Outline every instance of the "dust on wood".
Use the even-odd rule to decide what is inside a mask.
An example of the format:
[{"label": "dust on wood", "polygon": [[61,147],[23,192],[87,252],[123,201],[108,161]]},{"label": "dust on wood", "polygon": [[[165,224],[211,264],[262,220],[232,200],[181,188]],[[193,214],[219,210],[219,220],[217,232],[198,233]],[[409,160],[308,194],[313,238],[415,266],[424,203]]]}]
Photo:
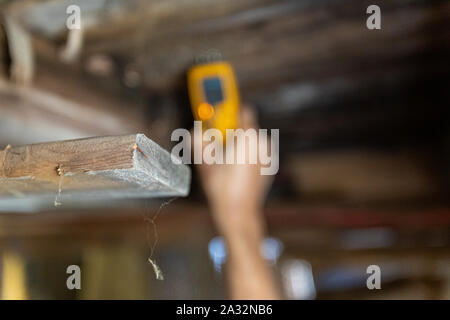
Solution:
[{"label": "dust on wood", "polygon": [[[36,208],[51,207],[60,205],[62,200],[71,202],[73,206],[79,203],[102,201],[109,199],[165,197],[170,196],[183,196],[188,195],[191,175],[189,167],[172,162],[171,154],[146,137],[142,133],[122,136],[98,137],[73,140],[52,142],[15,147],[7,147],[4,151],[0,151],[0,208],[11,208],[10,200],[18,199],[18,207],[23,199],[34,196],[29,200],[36,204]],[[64,195],[61,194],[64,186]],[[55,190],[57,194],[55,200]]]}]

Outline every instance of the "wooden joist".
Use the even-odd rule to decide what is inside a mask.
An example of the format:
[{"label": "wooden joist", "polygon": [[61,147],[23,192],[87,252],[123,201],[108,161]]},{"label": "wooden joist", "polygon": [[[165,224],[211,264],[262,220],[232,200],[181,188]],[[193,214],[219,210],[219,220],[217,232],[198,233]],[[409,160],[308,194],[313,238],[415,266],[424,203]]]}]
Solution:
[{"label": "wooden joist", "polygon": [[61,204],[72,205],[91,201],[98,202],[106,199],[127,198],[141,198],[175,196],[187,196],[190,185],[190,168],[175,161],[170,154],[142,134],[102,137],[53,142],[15,147],[6,147],[0,154],[0,211],[23,211],[16,205],[20,204],[28,210]]},{"label": "wooden joist", "polygon": [[[0,149],[7,144],[18,145],[36,143],[46,141],[76,139],[95,136],[121,135],[136,132],[146,133],[151,123],[146,116],[144,108],[139,108],[129,101],[121,99],[113,95],[109,96],[103,93],[95,87],[86,85],[83,81],[51,69],[40,72],[36,79],[37,83],[31,87],[19,86],[7,81],[0,81]],[[152,138],[160,135],[153,131]]]}]

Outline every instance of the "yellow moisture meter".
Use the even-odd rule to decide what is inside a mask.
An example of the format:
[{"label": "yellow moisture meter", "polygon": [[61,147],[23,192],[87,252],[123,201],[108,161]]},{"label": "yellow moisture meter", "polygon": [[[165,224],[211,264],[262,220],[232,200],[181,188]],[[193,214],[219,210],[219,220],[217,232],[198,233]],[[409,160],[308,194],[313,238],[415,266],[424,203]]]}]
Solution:
[{"label": "yellow moisture meter", "polygon": [[187,75],[188,88],[192,111],[195,119],[202,121],[204,128],[215,128],[221,131],[225,140],[226,129],[235,129],[238,125],[240,100],[236,78],[232,67],[229,63],[222,61],[217,62],[210,62],[197,64],[190,68]]}]

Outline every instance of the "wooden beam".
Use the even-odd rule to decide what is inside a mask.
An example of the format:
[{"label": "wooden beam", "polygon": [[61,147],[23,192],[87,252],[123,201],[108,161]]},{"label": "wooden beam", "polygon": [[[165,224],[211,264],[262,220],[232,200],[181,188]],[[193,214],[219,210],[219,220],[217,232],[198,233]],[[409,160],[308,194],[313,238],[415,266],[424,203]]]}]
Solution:
[{"label": "wooden beam", "polygon": [[415,201],[427,199],[437,199],[442,198],[443,183],[432,168],[433,160],[431,153],[408,152],[403,150],[395,152],[383,152],[366,149],[356,151],[350,150],[311,152],[306,154],[290,156],[288,161],[290,176],[297,194],[301,196],[303,200],[318,201],[322,204],[328,203],[349,203],[353,204],[396,203],[407,201]]},{"label": "wooden beam", "polygon": [[30,210],[52,206],[60,203],[70,205],[87,202],[116,198],[140,198],[171,196],[185,196],[189,193],[190,179],[190,170],[186,165],[176,164],[170,154],[142,134],[102,137],[44,143],[11,148],[9,146],[0,153],[0,211],[16,210],[18,202]]},{"label": "wooden beam", "polygon": [[344,77],[377,72],[380,68],[389,74],[399,65],[407,63],[408,58],[417,57],[416,65],[424,63],[424,53],[440,55],[432,59],[441,64],[445,64],[445,32],[433,32],[433,30],[445,30],[449,23],[445,13],[449,5],[444,1],[428,2],[413,0],[406,4],[395,1],[383,4],[383,32],[373,32],[365,27],[365,12],[371,1],[346,0],[344,6],[341,2],[325,1],[266,1],[243,0],[238,2],[223,1],[220,6],[217,1],[203,1],[197,4],[187,1],[172,1],[177,4],[158,11],[160,4],[156,2],[146,2],[140,12],[152,16],[146,19],[128,18],[136,24],[130,31],[132,22],[123,23],[122,31],[118,28],[101,28],[87,33],[84,55],[107,52],[123,57],[141,73],[144,85],[151,90],[169,90],[176,85],[184,85],[184,72],[198,53],[211,48],[219,49],[225,58],[232,63],[236,71],[242,93],[246,97],[253,98],[281,83],[319,81],[323,79],[334,79],[338,81]]},{"label": "wooden beam", "polygon": [[[104,136],[140,132],[147,133],[146,129],[150,127],[150,123],[145,115],[145,109],[137,108],[132,103],[102,94],[100,89],[95,92],[95,88],[79,85],[81,81],[66,81],[70,77],[63,77],[55,71],[52,75],[43,71],[37,78],[39,85],[24,87],[0,80],[0,135],[0,145],[13,144],[27,144],[45,141],[75,139],[93,136]],[[156,134],[152,132],[152,137]]]}]

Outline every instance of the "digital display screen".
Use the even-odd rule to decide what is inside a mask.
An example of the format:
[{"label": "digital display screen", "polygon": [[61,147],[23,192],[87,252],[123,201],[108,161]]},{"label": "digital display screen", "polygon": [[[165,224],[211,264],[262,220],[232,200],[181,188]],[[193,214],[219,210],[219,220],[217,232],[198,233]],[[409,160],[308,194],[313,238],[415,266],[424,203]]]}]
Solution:
[{"label": "digital display screen", "polygon": [[205,97],[208,103],[214,106],[216,104],[222,101],[223,99],[223,95],[221,82],[219,78],[206,78],[203,82],[203,88],[205,93]]}]

